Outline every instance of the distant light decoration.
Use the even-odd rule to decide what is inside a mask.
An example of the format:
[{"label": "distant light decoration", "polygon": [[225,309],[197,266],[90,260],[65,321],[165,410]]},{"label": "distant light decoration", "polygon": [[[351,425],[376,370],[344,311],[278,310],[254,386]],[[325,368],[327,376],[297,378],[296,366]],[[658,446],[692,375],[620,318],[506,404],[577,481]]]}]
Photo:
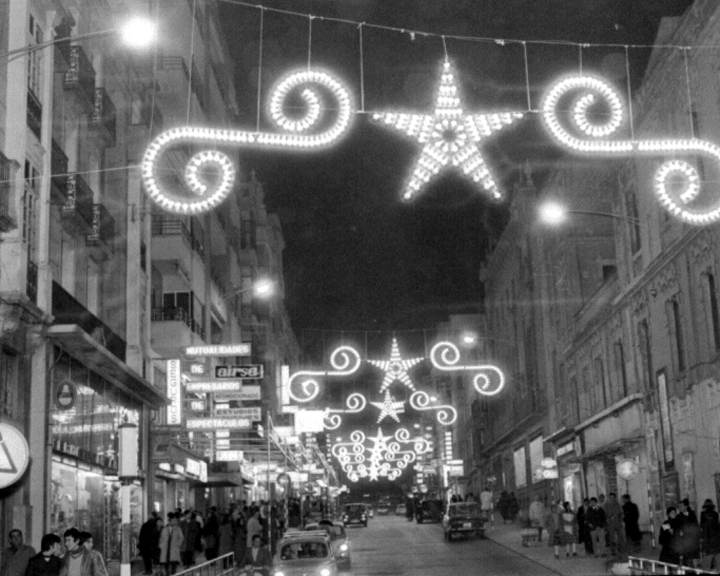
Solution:
[{"label": "distant light decoration", "polygon": [[[300,371],[296,372],[289,377],[288,384],[288,394],[291,399],[300,403],[304,403],[309,402],[316,398],[320,391],[320,385],[317,378],[328,377],[347,376],[357,371],[361,363],[360,355],[355,349],[349,346],[341,346],[333,351],[330,358],[330,363],[333,369],[328,371]],[[299,387],[299,390],[294,390],[293,386]]]},{"label": "distant light decoration", "polygon": [[436,404],[425,391],[417,391],[412,393],[409,399],[410,406],[416,410],[423,411],[437,411],[437,420],[441,425],[446,426],[453,424],[457,419],[457,412],[455,408],[449,405]]},{"label": "distant light decoration", "polygon": [[473,379],[474,386],[478,393],[488,396],[494,395],[500,392],[503,388],[505,384],[505,378],[503,372],[496,366],[488,364],[474,365],[457,365],[460,358],[460,353],[458,348],[453,343],[446,341],[442,341],[433,346],[430,352],[430,359],[434,367],[439,370],[446,371],[457,371],[478,372]]},{"label": "distant light decoration", "polygon": [[435,102],[435,111],[431,114],[418,114],[387,112],[375,113],[372,118],[416,140],[423,148],[403,191],[403,199],[409,200],[419,193],[432,177],[448,167],[457,167],[467,176],[482,187],[494,199],[500,199],[502,194],[490,169],[481,155],[478,144],[494,133],[508,126],[524,115],[518,112],[479,114],[467,114],[463,108],[452,64],[446,60],[443,64],[440,82]]},{"label": "distant light decoration", "polygon": [[[156,178],[157,164],[164,154],[173,148],[185,145],[207,145],[212,147],[314,150],[325,148],[339,140],[349,130],[353,116],[353,105],[350,93],[345,85],[329,73],[319,70],[304,70],[291,73],[276,84],[271,94],[269,108],[270,117],[277,127],[287,133],[274,133],[187,126],[176,127],[162,133],[153,140],[145,151],[141,164],[141,175],[146,192],[157,205],[166,211],[182,214],[198,214],[209,210],[220,204],[232,190],[236,176],[235,168],[228,155],[214,150],[200,152],[191,158],[185,168],[185,181],[190,191],[190,195],[172,191],[172,185],[164,185]],[[331,96],[334,101],[331,105],[323,107],[323,96],[314,88],[306,87],[299,93],[304,105],[304,114],[297,118],[291,118],[286,114],[284,106],[293,90],[306,85],[319,86]],[[334,114],[334,121],[322,131],[314,134],[306,134],[311,128],[316,128],[322,116],[322,111],[331,109]],[[200,177],[207,172],[213,173],[213,178]]]},{"label": "distant light decoration", "polygon": [[[586,75],[564,77],[551,86],[543,98],[541,106],[542,118],[550,134],[561,145],[577,153],[619,156],[634,154],[649,156],[666,156],[671,153],[686,156],[703,155],[720,164],[720,146],[708,141],[697,139],[637,140],[612,140],[607,138],[615,133],[624,123],[624,103],[615,89],[602,78]],[[671,214],[684,222],[695,225],[707,225],[720,220],[720,193],[707,187],[705,193],[701,195],[701,180],[697,168],[685,160],[671,159],[663,162],[656,171],[653,179],[654,189],[662,206]],[[590,109],[598,105],[607,107],[605,123],[593,123],[590,118]],[[575,103],[570,105],[571,113],[568,121],[560,120],[559,111],[567,109],[566,98]],[[570,128],[578,133],[571,133]]]},{"label": "distant light decoration", "polygon": [[397,422],[399,422],[398,414],[404,413],[405,409],[404,410],[405,401],[397,401],[393,398],[388,390],[386,390],[384,400],[381,402],[371,402],[371,404],[381,410],[377,422],[378,424],[386,417],[391,418]]},{"label": "distant light decoration", "polygon": [[324,427],[328,430],[335,430],[339,428],[342,423],[342,419],[340,414],[350,414],[359,413],[363,411],[367,404],[366,398],[361,393],[353,393],[347,398],[346,403],[347,409],[343,410],[338,410],[326,408],[324,412]]},{"label": "distant light decoration", "polygon": [[390,360],[366,360],[371,364],[386,372],[380,391],[382,394],[394,381],[399,381],[411,390],[415,390],[415,387],[410,378],[407,372],[413,366],[424,360],[424,357],[409,359],[403,359],[400,355],[397,339],[393,338],[390,357]]}]

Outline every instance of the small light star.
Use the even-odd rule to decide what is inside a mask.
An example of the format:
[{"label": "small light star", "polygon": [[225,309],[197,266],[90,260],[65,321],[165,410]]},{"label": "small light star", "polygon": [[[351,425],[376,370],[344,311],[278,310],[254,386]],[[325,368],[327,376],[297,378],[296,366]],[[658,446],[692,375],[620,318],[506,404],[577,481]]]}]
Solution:
[{"label": "small light star", "polygon": [[490,194],[493,199],[500,199],[502,195],[495,179],[480,152],[478,144],[493,133],[504,128],[524,115],[518,112],[479,114],[469,114],[464,111],[459,95],[459,91],[451,63],[446,60],[443,66],[434,112],[430,114],[419,114],[384,112],[373,114],[373,118],[416,140],[423,146],[403,193],[403,199],[409,200],[425,186],[431,178],[447,167],[455,166]]},{"label": "small light star", "polygon": [[398,422],[399,422],[398,414],[404,413],[404,407],[405,401],[396,401],[390,394],[389,390],[386,390],[383,402],[369,402],[373,405],[380,409],[381,411],[377,422],[380,423],[386,416],[391,418]]},{"label": "small light star", "polygon": [[385,391],[391,383],[398,380],[410,389],[414,391],[415,387],[406,371],[416,364],[424,360],[424,358],[417,358],[405,360],[400,355],[397,340],[393,337],[390,360],[368,360],[369,363],[385,371],[386,373],[380,391],[381,393]]}]

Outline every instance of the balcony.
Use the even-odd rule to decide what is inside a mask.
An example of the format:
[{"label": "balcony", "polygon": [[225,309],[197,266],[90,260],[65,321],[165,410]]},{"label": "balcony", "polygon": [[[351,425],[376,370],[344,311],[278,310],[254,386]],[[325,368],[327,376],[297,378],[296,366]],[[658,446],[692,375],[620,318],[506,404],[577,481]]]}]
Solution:
[{"label": "balcony", "polygon": [[154,350],[162,354],[177,354],[177,348],[198,343],[198,335],[203,342],[205,338],[203,326],[194,320],[188,310],[182,307],[160,307],[152,309],[151,320],[152,320],[151,335]]},{"label": "balcony", "polygon": [[38,266],[33,262],[28,259],[27,267],[26,290],[26,294],[33,304],[37,304],[38,275]]},{"label": "balcony", "polygon": [[67,198],[62,208],[63,225],[66,230],[71,233],[88,235],[92,233],[93,227],[93,214],[94,210],[93,197],[93,192],[79,173],[71,173],[66,175]]},{"label": "balcony", "polygon": [[86,308],[62,287],[59,283],[53,282],[52,289],[52,314],[54,318],[53,325],[76,325],[98,342],[121,361],[125,362],[126,352],[126,342]]},{"label": "balcony", "polygon": [[27,93],[27,126],[39,140],[41,136],[42,114],[42,106],[39,100],[32,90],[28,88]]},{"label": "balcony", "polygon": [[11,199],[14,187],[13,185],[15,174],[15,164],[11,161],[0,151],[0,232],[9,232],[17,227],[17,222],[11,211]]},{"label": "balcony", "polygon": [[90,116],[89,121],[89,128],[99,135],[107,147],[114,147],[116,140],[116,109],[112,100],[104,87],[96,87],[94,90],[94,101],[93,111]]},{"label": "balcony", "polygon": [[86,245],[94,249],[103,260],[110,258],[114,252],[113,245],[115,230],[115,222],[113,217],[104,205],[95,203],[93,207],[92,232],[86,236]]},{"label": "balcony", "polygon": [[95,71],[90,61],[83,48],[77,45],[73,45],[69,47],[69,67],[64,76],[64,86],[67,91],[75,92],[81,102],[90,110],[94,109],[95,97]]},{"label": "balcony", "polygon": [[64,205],[67,200],[67,187],[68,165],[68,158],[60,144],[54,138],[52,139],[51,160],[51,193],[54,201]]}]

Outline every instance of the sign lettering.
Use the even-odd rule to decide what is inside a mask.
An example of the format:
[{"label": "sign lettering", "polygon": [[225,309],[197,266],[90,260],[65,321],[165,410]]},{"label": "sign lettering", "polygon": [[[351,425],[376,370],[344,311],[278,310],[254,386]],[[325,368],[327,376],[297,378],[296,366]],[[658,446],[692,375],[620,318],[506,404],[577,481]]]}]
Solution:
[{"label": "sign lettering", "polygon": [[222,429],[249,430],[253,427],[250,419],[246,418],[188,418],[186,422],[186,428],[190,430],[196,430],[203,429],[207,430]]},{"label": "sign lettering", "polygon": [[264,378],[264,365],[232,365],[230,366],[215,366],[215,377],[220,379],[225,378],[258,379]]},{"label": "sign lettering", "polygon": [[241,344],[221,345],[189,346],[185,348],[185,355],[189,357],[206,356],[213,356],[217,357],[226,356],[251,356],[251,345],[248,343],[239,343]]}]

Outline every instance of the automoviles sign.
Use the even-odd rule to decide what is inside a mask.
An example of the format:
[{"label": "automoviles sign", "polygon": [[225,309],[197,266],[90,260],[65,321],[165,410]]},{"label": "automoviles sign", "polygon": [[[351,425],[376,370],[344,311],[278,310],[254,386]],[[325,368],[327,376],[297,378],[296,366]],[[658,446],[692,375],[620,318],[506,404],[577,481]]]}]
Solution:
[{"label": "automoviles sign", "polygon": [[220,379],[227,378],[256,379],[261,379],[264,375],[264,365],[232,365],[230,366],[215,366],[215,377]]},{"label": "automoviles sign", "polygon": [[241,344],[219,345],[189,346],[185,348],[185,356],[191,357],[204,356],[213,356],[217,357],[226,356],[251,356],[251,345],[248,343],[239,343]]}]

